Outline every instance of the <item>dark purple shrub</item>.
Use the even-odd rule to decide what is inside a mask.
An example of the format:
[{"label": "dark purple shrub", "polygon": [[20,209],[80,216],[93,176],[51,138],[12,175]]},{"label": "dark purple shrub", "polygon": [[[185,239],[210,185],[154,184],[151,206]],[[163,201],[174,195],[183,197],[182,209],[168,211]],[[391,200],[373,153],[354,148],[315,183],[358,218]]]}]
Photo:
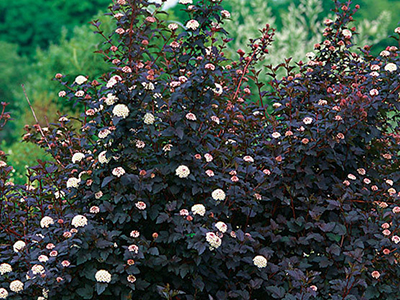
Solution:
[{"label": "dark purple shrub", "polygon": [[[113,71],[101,79],[93,80],[80,75],[69,85],[59,73],[55,77],[65,86],[60,96],[85,106],[80,128],[73,128],[67,117],[63,116],[47,130],[34,125],[23,138],[47,148],[55,159],[54,163],[41,162],[30,170],[31,185],[2,188],[0,273],[4,280],[0,283],[12,299],[42,298],[82,299],[188,299],[396,299],[399,283],[398,252],[399,244],[398,168],[398,49],[392,46],[378,57],[372,57],[365,46],[360,55],[351,51],[351,37],[356,31],[347,27],[355,11],[337,2],[336,21],[326,21],[325,41],[316,46],[310,61],[292,66],[289,59],[276,68],[269,65],[272,91],[267,93],[253,65],[262,60],[273,37],[273,30],[267,26],[251,44],[252,52],[247,54],[239,50],[240,59],[236,62],[227,61],[222,53],[229,36],[222,28],[224,12],[219,2],[202,1],[185,7],[190,17],[184,30],[164,21],[158,5],[142,1],[120,1],[109,8],[117,22],[116,37],[106,37],[107,49],[103,53],[113,65]],[[287,76],[279,80],[275,74],[279,67],[287,70]],[[257,104],[245,102],[251,96],[259,100]],[[157,47],[154,40],[164,40],[162,47]]]}]

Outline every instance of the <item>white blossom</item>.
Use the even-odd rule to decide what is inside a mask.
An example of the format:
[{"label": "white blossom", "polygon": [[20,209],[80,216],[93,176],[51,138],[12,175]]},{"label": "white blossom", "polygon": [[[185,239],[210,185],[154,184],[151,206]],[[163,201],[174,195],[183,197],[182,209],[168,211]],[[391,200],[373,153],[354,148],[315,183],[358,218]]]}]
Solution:
[{"label": "white blossom", "polygon": [[200,204],[196,204],[192,206],[191,210],[194,215],[199,214],[197,215],[204,216],[206,212],[205,206],[204,208],[204,205]]},{"label": "white blossom", "polygon": [[198,21],[191,19],[193,20],[189,20],[186,24],[186,26],[188,29],[195,30],[199,27],[199,25]]},{"label": "white blossom", "polygon": [[78,152],[74,154],[72,158],[72,162],[75,163],[79,162],[86,156],[83,153],[79,152]]},{"label": "white blossom", "polygon": [[266,267],[267,263],[267,259],[264,256],[258,255],[254,257],[253,260],[254,265],[258,267],[258,268],[262,268]]},{"label": "white blossom", "polygon": [[149,113],[147,113],[145,114],[143,119],[145,124],[150,125],[154,123],[155,122],[155,118],[153,114]]},{"label": "white blossom", "polygon": [[221,189],[217,189],[212,192],[212,198],[217,201],[221,201],[225,200],[226,196],[225,192]]},{"label": "white blossom", "polygon": [[4,263],[0,264],[0,274],[3,275],[7,273],[12,272],[12,268],[11,265],[10,265],[7,263]]},{"label": "white blossom", "polygon": [[79,227],[83,227],[87,225],[87,218],[85,216],[81,215],[76,215],[72,220],[71,225],[72,225],[77,228]]},{"label": "white blossom", "polygon": [[225,233],[227,230],[227,226],[224,222],[220,221],[216,223],[215,226],[220,232]]},{"label": "white blossom", "polygon": [[213,232],[207,232],[206,235],[206,240],[210,245],[211,246],[210,250],[216,249],[216,248],[220,247],[220,246],[222,242],[221,238],[220,238]]},{"label": "white blossom", "polygon": [[51,225],[54,224],[54,220],[50,217],[48,216],[46,216],[42,218],[40,222],[40,226],[43,228],[48,228],[50,224]]},{"label": "white blossom", "polygon": [[76,82],[79,86],[80,85],[86,82],[87,80],[87,78],[85,76],[81,75],[77,76],[75,79],[75,84]]},{"label": "white blossom", "polygon": [[114,107],[113,112],[114,116],[116,116],[122,118],[126,118],[129,114],[129,109],[126,105],[122,104],[118,104]]},{"label": "white blossom", "polygon": [[24,284],[19,280],[15,280],[10,283],[10,290],[16,293],[18,293],[24,289]]},{"label": "white blossom", "polygon": [[111,275],[108,271],[104,270],[100,270],[96,272],[95,277],[96,281],[99,282],[103,283],[107,283],[111,282]]},{"label": "white blossom", "polygon": [[6,299],[8,296],[8,291],[4,288],[0,288],[0,299]]},{"label": "white blossom", "polygon": [[175,169],[176,175],[180,178],[185,178],[189,176],[190,172],[189,168],[188,167],[184,165],[179,165],[181,166],[178,166],[176,170]]},{"label": "white blossom", "polygon": [[25,248],[26,244],[24,241],[20,240],[16,242],[15,242],[13,246],[14,253],[15,252],[19,252],[23,249]]}]

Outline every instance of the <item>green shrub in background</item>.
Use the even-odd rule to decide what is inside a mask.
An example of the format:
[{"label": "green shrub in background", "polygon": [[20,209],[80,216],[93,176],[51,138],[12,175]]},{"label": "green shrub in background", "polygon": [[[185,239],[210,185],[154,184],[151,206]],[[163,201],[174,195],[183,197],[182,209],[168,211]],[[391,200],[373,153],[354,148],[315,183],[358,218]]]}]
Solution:
[{"label": "green shrub in background", "polygon": [[44,160],[50,160],[51,158],[44,150],[30,143],[20,142],[16,142],[9,147],[5,147],[4,142],[0,147],[3,149],[7,148],[6,153],[8,156],[8,161],[9,165],[13,167],[13,169],[10,174],[10,180],[16,184],[24,184],[27,182],[26,171],[27,166],[29,166],[37,164],[37,159]]},{"label": "green shrub in background", "polygon": [[[278,29],[275,33],[275,40],[270,49],[268,59],[268,63],[275,66],[282,62],[282,59],[291,57],[296,61],[308,61],[306,54],[314,49],[314,44],[321,40],[323,33],[323,22],[327,17],[324,7],[324,2],[334,3],[330,1],[314,0],[301,0],[296,6],[293,2],[287,11],[282,11],[279,16],[274,15],[273,10],[273,1],[257,0],[252,1],[238,0],[231,0],[232,9],[231,14],[231,21],[226,22],[225,28],[229,33],[234,42],[225,50],[231,58],[235,56],[237,49],[248,50],[248,36],[253,36],[258,35],[260,24],[271,24]],[[366,44],[370,45],[375,44],[387,37],[388,27],[392,15],[387,11],[383,11],[378,18],[372,21],[367,20],[363,20],[357,24],[358,34],[355,38],[354,42],[361,47]],[[277,26],[279,22],[283,22],[284,26]],[[333,18],[332,13],[328,17]]]},{"label": "green shrub in background", "polygon": [[33,56],[37,47],[44,48],[48,46],[51,42],[57,41],[63,27],[67,28],[72,35],[75,26],[88,22],[93,16],[101,10],[106,10],[109,0],[93,0],[89,1],[73,0],[55,0],[51,1],[41,0],[31,0],[9,1],[0,0],[0,40],[11,42],[19,45],[19,52],[28,56]]}]

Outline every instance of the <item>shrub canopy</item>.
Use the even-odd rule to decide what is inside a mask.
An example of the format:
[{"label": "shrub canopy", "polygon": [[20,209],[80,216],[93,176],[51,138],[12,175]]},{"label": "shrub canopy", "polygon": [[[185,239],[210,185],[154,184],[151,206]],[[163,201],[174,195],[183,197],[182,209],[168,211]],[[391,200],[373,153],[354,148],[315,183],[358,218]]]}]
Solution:
[{"label": "shrub canopy", "polygon": [[[390,47],[374,58],[364,46],[361,56],[351,51],[354,30],[349,25],[356,10],[345,4],[336,3],[336,19],[325,21],[324,41],[316,45],[307,62],[296,62],[299,71],[287,60],[277,67],[268,66],[259,72],[253,67],[267,55],[275,31],[267,25],[260,32],[260,37],[250,40],[250,53],[238,49],[239,61],[226,60],[223,51],[230,35],[222,28],[228,14],[217,1],[201,1],[193,5],[190,0],[180,0],[189,17],[184,29],[163,20],[160,6],[143,0],[132,1],[119,0],[109,8],[116,21],[117,42],[106,36],[104,53],[113,68],[104,78],[92,79],[79,74],[73,83],[65,82],[61,73],[55,76],[64,87],[59,96],[86,108],[79,120],[83,126],[74,129],[65,115],[45,130],[38,125],[28,128],[24,138],[45,147],[55,160],[54,164],[43,162],[29,170],[30,185],[13,187],[6,179],[10,170],[4,159],[0,167],[1,224],[0,293],[16,300],[28,297],[70,299],[107,299],[112,296],[122,299],[347,299],[397,299],[399,280],[398,253],[400,244],[397,181],[399,175],[397,119],[399,115],[398,47]],[[272,92],[265,92],[265,83],[258,80],[260,72],[269,72]],[[287,72],[285,78],[277,78],[276,73],[281,67]],[[246,102],[252,94],[257,96],[258,103]]]}]

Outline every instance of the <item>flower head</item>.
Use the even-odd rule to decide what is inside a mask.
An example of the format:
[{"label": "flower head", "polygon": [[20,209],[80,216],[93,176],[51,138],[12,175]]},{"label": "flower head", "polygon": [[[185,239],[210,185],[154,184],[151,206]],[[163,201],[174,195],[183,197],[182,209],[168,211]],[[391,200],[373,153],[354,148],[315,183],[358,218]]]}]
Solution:
[{"label": "flower head", "polygon": [[18,253],[19,252],[25,248],[26,244],[24,241],[20,240],[16,242],[15,242],[13,246],[13,248],[14,252]]},{"label": "flower head", "polygon": [[220,238],[213,232],[207,232],[206,235],[206,241],[210,244],[211,250],[215,249],[219,247],[221,247],[220,246],[222,242],[221,238]]},{"label": "flower head", "polygon": [[345,28],[342,32],[342,35],[346,38],[351,38],[352,34],[350,30],[346,29]]},{"label": "flower head", "polygon": [[114,116],[116,116],[122,118],[126,118],[129,114],[129,109],[126,105],[122,104],[118,104],[114,107],[113,112]]},{"label": "flower head", "polygon": [[96,272],[95,277],[96,281],[99,282],[103,283],[107,283],[111,282],[111,275],[108,271],[104,270],[100,270]]},{"label": "flower head", "polygon": [[176,172],[176,176],[178,176],[180,178],[185,178],[189,176],[190,172],[189,168],[188,167],[184,165],[180,165],[175,171]]},{"label": "flower head", "polygon": [[8,291],[4,288],[0,288],[0,299],[6,299],[8,296]]},{"label": "flower head", "polygon": [[216,223],[215,226],[220,232],[225,233],[227,230],[227,226],[224,222],[220,221]]},{"label": "flower head", "polygon": [[79,162],[86,156],[83,153],[79,152],[75,153],[72,157],[72,162],[75,163]]},{"label": "flower head", "polygon": [[197,215],[204,216],[206,212],[205,206],[204,208],[204,205],[200,204],[196,204],[192,206],[191,210],[194,215],[199,214]]},{"label": "flower head", "polygon": [[254,265],[258,267],[259,268],[263,268],[267,266],[267,260],[264,256],[258,255],[254,257],[253,260]]},{"label": "flower head", "polygon": [[186,24],[186,26],[188,29],[195,30],[199,27],[199,25],[198,21],[191,19],[193,20],[189,20]]},{"label": "flower head", "polygon": [[51,225],[54,224],[54,220],[50,217],[48,216],[46,216],[42,218],[40,222],[40,226],[43,228],[48,228],[50,224]]},{"label": "flower head", "polygon": [[112,174],[117,177],[120,177],[126,173],[124,169],[121,167],[117,167],[113,169]]},{"label": "flower head", "polygon": [[153,114],[149,113],[146,113],[144,116],[143,121],[144,119],[144,123],[150,125],[154,123],[155,122],[155,118]]},{"label": "flower head", "polygon": [[24,289],[24,284],[19,280],[15,280],[10,283],[10,290],[16,293],[18,293]]},{"label": "flower head", "polygon": [[85,216],[81,215],[76,215],[72,220],[71,225],[72,225],[77,228],[79,227],[83,227],[87,225],[87,218]]},{"label": "flower head", "polygon": [[393,63],[389,63],[385,66],[384,70],[385,69],[386,71],[393,72],[397,70],[397,65]]},{"label": "flower head", "polygon": [[192,113],[187,113],[186,116],[187,119],[191,121],[196,121],[197,119],[196,115]]},{"label": "flower head", "polygon": [[221,201],[225,200],[226,196],[225,192],[221,189],[217,189],[212,192],[212,198],[217,201]]},{"label": "flower head", "polygon": [[78,187],[81,180],[77,178],[73,177],[72,177],[68,179],[67,184],[67,188],[72,188],[70,187],[76,188]]},{"label": "flower head", "polygon": [[3,275],[7,273],[12,272],[12,268],[11,265],[10,265],[7,263],[4,263],[0,264],[0,274]]},{"label": "flower head", "polygon": [[85,76],[81,75],[77,76],[75,79],[75,83],[79,85],[80,85],[86,82],[87,80],[87,78]]},{"label": "flower head", "polygon": [[380,277],[380,273],[379,272],[375,270],[375,271],[372,272],[371,275],[374,279],[378,279]]}]

